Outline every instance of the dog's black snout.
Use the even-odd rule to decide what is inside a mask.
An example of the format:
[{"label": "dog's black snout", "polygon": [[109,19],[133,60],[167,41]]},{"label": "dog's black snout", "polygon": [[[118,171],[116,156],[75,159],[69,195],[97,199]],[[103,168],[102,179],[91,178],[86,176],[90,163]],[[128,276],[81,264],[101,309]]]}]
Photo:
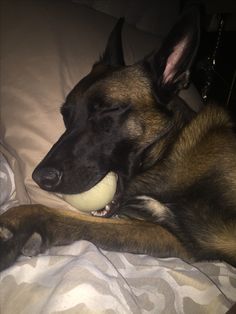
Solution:
[{"label": "dog's black snout", "polygon": [[43,168],[36,168],[32,175],[32,176],[34,180],[42,189],[49,190],[53,190],[61,181],[62,176],[62,172],[52,167],[47,167]]}]

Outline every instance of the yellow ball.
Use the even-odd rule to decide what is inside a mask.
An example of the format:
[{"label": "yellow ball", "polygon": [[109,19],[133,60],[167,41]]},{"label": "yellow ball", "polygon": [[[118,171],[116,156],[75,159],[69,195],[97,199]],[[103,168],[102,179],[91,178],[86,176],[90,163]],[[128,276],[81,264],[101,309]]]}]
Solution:
[{"label": "yellow ball", "polygon": [[63,195],[64,200],[77,209],[84,212],[89,212],[94,210],[98,210],[103,208],[109,203],[113,200],[116,191],[117,185],[117,175],[113,172],[109,172],[106,176],[93,187],[89,190],[79,194]]}]

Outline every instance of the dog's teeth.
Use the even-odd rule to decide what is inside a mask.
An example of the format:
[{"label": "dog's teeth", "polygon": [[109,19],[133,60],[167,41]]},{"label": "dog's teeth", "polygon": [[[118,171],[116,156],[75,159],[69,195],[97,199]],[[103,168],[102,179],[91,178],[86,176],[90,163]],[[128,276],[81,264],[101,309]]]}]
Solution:
[{"label": "dog's teeth", "polygon": [[91,214],[94,216],[100,216],[100,213],[96,210],[92,211],[91,210]]},{"label": "dog's teeth", "polygon": [[92,215],[96,217],[102,217],[106,215],[108,211],[109,210],[103,209],[105,210],[95,210],[91,212]]},{"label": "dog's teeth", "polygon": [[107,214],[111,209],[109,204],[107,205],[106,205],[104,209],[91,211],[91,213],[93,216],[100,217],[106,216]]},{"label": "dog's teeth", "polygon": [[106,205],[105,208],[106,211],[109,211],[110,209],[110,205]]}]

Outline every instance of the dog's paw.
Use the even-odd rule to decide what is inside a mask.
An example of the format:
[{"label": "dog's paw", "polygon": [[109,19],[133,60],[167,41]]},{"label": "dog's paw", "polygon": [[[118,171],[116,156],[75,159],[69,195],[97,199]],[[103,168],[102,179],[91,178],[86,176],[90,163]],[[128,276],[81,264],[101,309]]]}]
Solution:
[{"label": "dog's paw", "polygon": [[16,251],[13,244],[14,244],[14,235],[13,231],[8,228],[7,226],[1,225],[1,222],[0,225],[0,271],[4,270],[6,268],[12,264],[16,258],[17,257],[15,253]]},{"label": "dog's paw", "polygon": [[31,256],[29,257],[35,256],[42,252],[43,250],[43,241],[42,237],[39,233],[35,232],[36,233],[33,233],[24,245],[21,251],[22,254],[26,256]]},{"label": "dog's paw", "polygon": [[9,240],[13,237],[13,233],[7,228],[3,226],[0,226],[0,241],[4,242]]},{"label": "dog's paw", "polygon": [[8,267],[12,265],[21,254],[32,256],[37,254],[41,252],[42,246],[42,240],[40,235],[35,233],[37,225],[38,220],[35,219],[34,212],[35,211],[34,207],[23,205],[18,207],[12,208],[7,211],[0,216],[0,270],[3,270]]}]

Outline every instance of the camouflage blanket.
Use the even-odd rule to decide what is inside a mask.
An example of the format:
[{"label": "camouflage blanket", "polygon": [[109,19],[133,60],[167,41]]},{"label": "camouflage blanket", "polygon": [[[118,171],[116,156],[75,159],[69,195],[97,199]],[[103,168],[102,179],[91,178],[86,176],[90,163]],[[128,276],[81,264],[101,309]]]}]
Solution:
[{"label": "camouflage blanket", "polygon": [[176,258],[158,259],[142,255],[125,254],[114,252],[108,252],[100,250],[87,241],[79,241],[70,246],[53,248],[44,255],[33,258],[22,258],[12,267],[0,274],[0,294],[1,314],[11,314],[20,313],[25,314],[50,313],[123,313],[163,313],[167,314],[178,313],[208,313],[216,314],[225,313],[236,300],[236,269],[223,263],[197,263],[190,265]]}]

